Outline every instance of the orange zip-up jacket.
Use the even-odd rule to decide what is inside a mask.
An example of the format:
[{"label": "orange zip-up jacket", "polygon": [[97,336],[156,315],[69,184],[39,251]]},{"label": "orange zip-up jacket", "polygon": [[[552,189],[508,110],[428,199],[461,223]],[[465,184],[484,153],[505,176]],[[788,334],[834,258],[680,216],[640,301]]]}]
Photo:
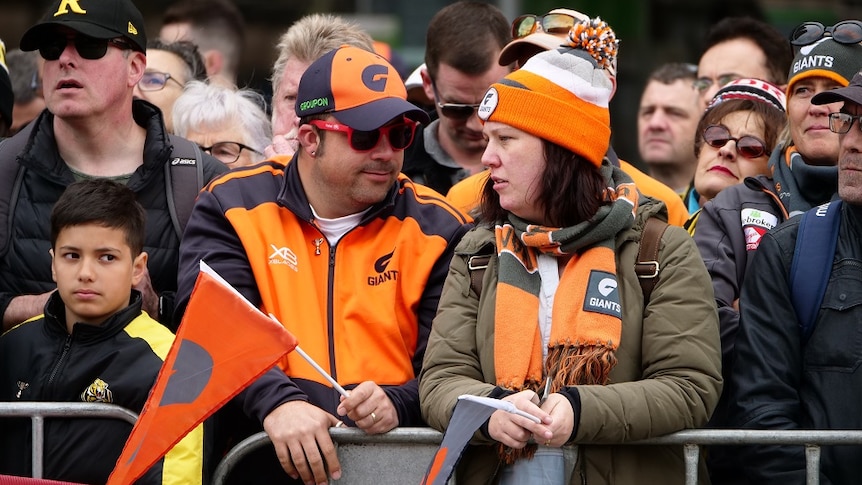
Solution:
[{"label": "orange zip-up jacket", "polygon": [[[331,247],[316,225],[301,183],[296,162],[283,159],[228,173],[212,182],[198,197],[180,247],[178,314],[184,309],[198,273],[198,262],[202,259],[265,313],[272,313],[297,337],[300,347],[347,389],[369,379],[381,386],[395,405],[401,426],[421,425],[417,381],[427,341],[454,247],[469,228],[466,217],[435,192],[401,175],[383,202],[372,207],[357,226],[344,235],[336,245]],[[279,364],[284,373],[269,372],[240,396],[247,413],[262,419],[281,403],[302,398],[334,414],[340,398],[328,382],[294,351]]]}]

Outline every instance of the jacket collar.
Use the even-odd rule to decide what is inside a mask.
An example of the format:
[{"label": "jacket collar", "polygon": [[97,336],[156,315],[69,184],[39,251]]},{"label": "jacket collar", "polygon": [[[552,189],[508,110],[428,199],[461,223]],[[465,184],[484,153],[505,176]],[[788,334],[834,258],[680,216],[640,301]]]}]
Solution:
[{"label": "jacket collar", "polygon": [[[34,122],[34,127],[24,149],[18,156],[19,163],[26,168],[30,169],[58,183],[67,184],[74,181],[73,175],[59,153],[53,127],[54,115],[46,108]],[[161,170],[168,160],[173,148],[166,130],[161,112],[155,105],[137,98],[133,100],[132,112],[135,122],[146,130],[146,137],[143,156],[143,166],[138,169],[128,184],[132,189],[143,180],[148,180],[151,175]]]},{"label": "jacket collar", "polygon": [[[142,294],[136,290],[131,290],[130,304],[110,317],[99,326],[80,323],[76,323],[73,328],[73,334],[78,342],[100,342],[111,338],[120,332],[133,320],[142,313]],[[65,306],[58,292],[54,291],[49,298],[44,310],[44,316],[46,325],[50,331],[67,334],[66,327]]]},{"label": "jacket collar", "polygon": [[[278,203],[292,211],[297,217],[310,223],[314,221],[309,202],[300,178],[298,168],[298,151],[284,169],[284,179],[277,197]],[[360,224],[378,216],[381,212],[393,206],[403,183],[408,180],[405,176],[400,175],[382,201],[374,205],[364,216]]]}]

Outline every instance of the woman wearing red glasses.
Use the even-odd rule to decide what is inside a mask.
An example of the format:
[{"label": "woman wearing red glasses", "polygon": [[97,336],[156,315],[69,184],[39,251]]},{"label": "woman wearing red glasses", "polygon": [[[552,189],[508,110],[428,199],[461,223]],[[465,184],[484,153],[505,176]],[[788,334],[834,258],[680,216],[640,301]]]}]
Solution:
[{"label": "woman wearing red glasses", "polygon": [[[780,131],[786,123],[785,95],[779,88],[768,82],[755,79],[740,79],[727,84],[716,93],[698,123],[694,149],[698,161],[693,183],[695,194],[701,207],[725,188],[741,183],[748,177],[768,174],[767,164],[772,148],[776,145]],[[698,209],[685,225],[689,232],[693,235],[700,213]]]}]

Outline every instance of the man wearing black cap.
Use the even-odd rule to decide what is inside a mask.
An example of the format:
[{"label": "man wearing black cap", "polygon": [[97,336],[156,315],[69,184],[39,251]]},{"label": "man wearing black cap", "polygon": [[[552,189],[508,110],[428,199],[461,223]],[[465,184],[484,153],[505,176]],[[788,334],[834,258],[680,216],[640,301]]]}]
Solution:
[{"label": "man wearing black cap", "polygon": [[144,294],[145,310],[153,316],[171,312],[181,229],[185,222],[182,207],[190,207],[201,185],[227,168],[210,156],[199,156],[189,141],[167,136],[161,112],[154,105],[133,98],[133,89],[144,72],[146,37],[143,18],[131,0],[59,0],[51,7],[42,21],[24,33],[19,46],[25,51],[38,50],[43,59],[43,90],[47,108],[35,121],[0,147],[0,168],[19,183],[2,185],[0,201],[9,201],[15,212],[0,214],[11,219],[0,264],[0,309],[4,329],[42,312],[48,293],[54,289],[50,268],[49,213],[54,202],[72,181],[105,176],[126,184],[136,192],[148,215],[146,249],[150,255],[148,276],[139,288]]},{"label": "man wearing black cap", "polygon": [[[862,246],[859,242],[862,231],[862,73],[857,73],[847,87],[821,92],[812,98],[812,104],[844,103],[839,112],[829,113],[829,129],[839,134],[838,183],[839,200],[817,207],[770,230],[761,239],[757,256],[751,263],[740,299],[740,317],[732,379],[736,386],[731,402],[736,403],[733,416],[735,426],[752,429],[862,429],[862,418],[858,406],[862,399],[862,342],[859,323],[862,319],[862,280],[858,277],[862,262]],[[752,483],[804,483],[806,459],[802,447],[759,446],[746,448],[742,461],[751,465],[746,471]],[[859,446],[823,447],[820,463],[820,481],[827,483],[857,483],[862,471]],[[818,292],[818,282],[826,285]]]},{"label": "man wearing black cap", "polygon": [[299,148],[293,158],[277,157],[250,170],[236,171],[218,179],[200,194],[181,245],[178,314],[185,308],[203,259],[256,306],[272,313],[297,338],[306,352],[351,393],[346,399],[296,353],[289,353],[277,368],[253,384],[237,398],[247,414],[263,424],[287,473],[306,482],[321,483],[342,473],[328,429],[346,424],[376,435],[400,426],[422,426],[418,397],[418,373],[454,247],[466,231],[465,217],[449,206],[439,194],[400,175],[405,150],[428,115],[406,100],[406,90],[396,70],[382,56],[346,44],[311,63],[299,81],[296,104]]}]

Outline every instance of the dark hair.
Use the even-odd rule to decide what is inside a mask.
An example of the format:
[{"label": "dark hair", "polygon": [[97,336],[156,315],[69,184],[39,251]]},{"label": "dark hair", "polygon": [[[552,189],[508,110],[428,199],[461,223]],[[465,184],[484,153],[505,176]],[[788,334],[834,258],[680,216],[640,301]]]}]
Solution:
[{"label": "dark hair", "polygon": [[133,258],[143,251],[145,232],[146,213],[136,199],[136,194],[126,186],[112,180],[103,178],[95,178],[76,182],[69,185],[54,205],[51,215],[51,244],[54,249],[60,231],[68,227],[86,224],[95,224],[123,230]]},{"label": "dark hair", "polygon": [[207,79],[207,75],[204,61],[196,44],[189,41],[185,41],[165,42],[160,39],[155,39],[148,42],[147,49],[161,50],[172,53],[181,59],[187,67],[187,76],[186,83],[192,80],[204,81]]},{"label": "dark hair", "polygon": [[765,55],[767,69],[772,79],[765,80],[777,85],[786,85],[788,73],[794,57],[789,41],[775,28],[769,24],[751,17],[725,17],[714,25],[708,32],[701,53],[720,43],[737,39],[747,39],[755,43]]},{"label": "dark hair", "polygon": [[721,103],[704,113],[698,123],[695,135],[694,151],[697,158],[704,144],[703,131],[710,125],[719,124],[724,117],[733,112],[740,111],[747,111],[759,116],[763,123],[764,129],[764,141],[770,152],[774,149],[778,141],[778,135],[787,123],[787,119],[785,113],[766,103],[747,99],[730,99]]},{"label": "dark hair", "polygon": [[162,19],[164,25],[180,23],[189,23],[193,28],[192,39],[203,52],[215,49],[225,53],[227,70],[233,71],[237,69],[244,41],[245,31],[243,15],[237,6],[231,0],[181,0],[168,8],[165,12]]},{"label": "dark hair", "polygon": [[[537,203],[543,208],[545,220],[551,225],[561,227],[573,226],[592,217],[601,206],[608,203],[603,198],[605,182],[598,168],[583,157],[567,149],[548,140],[542,139],[543,151],[546,161],[546,165],[541,181]],[[500,206],[499,196],[493,188],[494,182],[489,177],[483,188],[480,206],[481,219],[490,224],[507,219],[508,212]]]},{"label": "dark hair", "polygon": [[41,80],[38,65],[38,51],[22,51],[19,49],[13,49],[7,53],[6,62],[9,72],[15,103],[22,104],[27,104],[41,94]]},{"label": "dark hair", "polygon": [[651,72],[647,80],[647,84],[651,81],[656,81],[665,84],[672,84],[679,80],[689,80],[693,82],[697,76],[697,66],[693,64],[687,63],[674,62],[663,64]]},{"label": "dark hair", "polygon": [[444,63],[467,75],[476,75],[484,73],[496,65],[498,52],[511,40],[510,24],[499,8],[490,4],[472,1],[459,1],[440,10],[430,21],[426,35],[425,63],[431,78],[436,79],[440,64]]}]

